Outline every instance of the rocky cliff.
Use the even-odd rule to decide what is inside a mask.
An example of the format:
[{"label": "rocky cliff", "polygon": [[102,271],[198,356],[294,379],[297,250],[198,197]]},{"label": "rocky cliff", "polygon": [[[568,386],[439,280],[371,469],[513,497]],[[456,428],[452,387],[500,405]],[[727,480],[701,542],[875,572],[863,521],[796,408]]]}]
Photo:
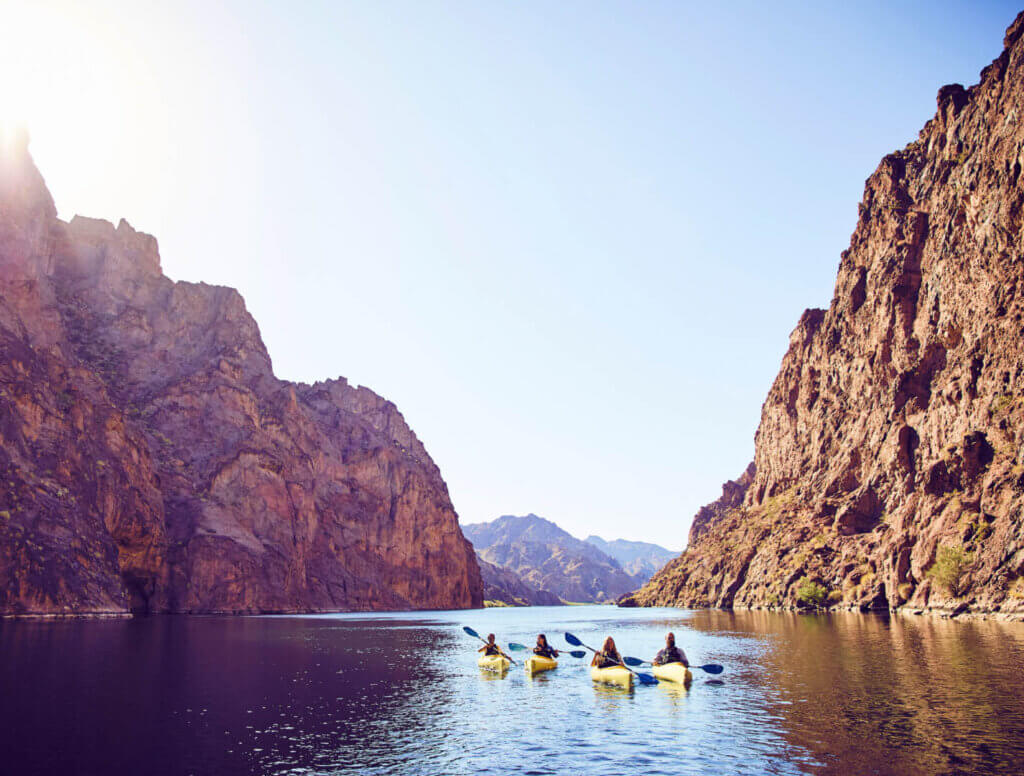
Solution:
[{"label": "rocky cliff", "polygon": [[477,555],[484,586],[485,605],[534,606],[556,606],[564,603],[557,595],[546,590],[539,589],[526,582],[512,570],[490,563]]},{"label": "rocky cliff", "polygon": [[1022,230],[1024,214],[1024,14],[1008,29],[1003,53],[981,73],[980,83],[968,89],[956,84],[939,89],[937,112],[912,143],[885,158],[868,180],[850,246],[842,255],[833,299],[827,310],[809,310],[802,315],[762,412],[753,467],[695,520],[688,549],[628,601],[636,603],[699,606],[828,606],[1024,613],[1024,457],[1021,447],[1024,430],[1024,268]]},{"label": "rocky cliff", "polygon": [[256,323],[234,289],[171,280],[162,274],[156,241],[127,225],[78,218],[62,223],[22,138],[6,139],[0,163],[0,506],[0,614],[124,613],[129,611],[242,613],[480,606],[483,586],[473,549],[462,536],[441,474],[395,406],[364,388],[350,387],[343,378],[305,386],[276,379]]},{"label": "rocky cliff", "polygon": [[551,592],[567,602],[611,602],[640,583],[624,571],[616,560],[589,543],[577,539],[549,520],[531,514],[526,516],[504,516],[490,522],[463,526],[466,537],[472,542],[483,560],[500,568],[510,570],[532,587]]}]

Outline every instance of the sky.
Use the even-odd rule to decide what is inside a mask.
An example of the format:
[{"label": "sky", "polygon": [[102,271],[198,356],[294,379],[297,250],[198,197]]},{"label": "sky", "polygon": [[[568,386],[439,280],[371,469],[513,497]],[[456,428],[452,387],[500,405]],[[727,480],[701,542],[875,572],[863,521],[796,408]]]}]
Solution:
[{"label": "sky", "polygon": [[935,92],[945,83],[976,84],[979,71],[1001,52],[1003,33],[1019,9],[1002,2],[799,3],[334,1],[330,2],[0,2],[0,121],[27,124],[33,154],[65,220],[77,214],[127,221],[159,239],[164,272],[172,278],[236,286],[259,324],[279,378],[309,382],[341,375],[394,401],[440,467],[463,524],[533,511],[575,534],[652,541],[680,550],[694,513],[750,462],[761,407],[802,310],[830,303],[840,252],[849,244],[865,180],[885,154],[904,146],[935,113]]}]

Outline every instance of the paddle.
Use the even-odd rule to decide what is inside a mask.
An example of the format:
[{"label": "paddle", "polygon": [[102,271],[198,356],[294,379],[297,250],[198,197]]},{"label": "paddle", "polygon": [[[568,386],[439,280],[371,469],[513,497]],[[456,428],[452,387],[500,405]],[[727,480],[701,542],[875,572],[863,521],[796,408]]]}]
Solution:
[{"label": "paddle", "polygon": [[[722,665],[710,663],[696,666],[692,665],[688,668],[702,670],[710,674],[718,674],[722,673],[724,669]],[[652,665],[651,661],[644,661],[634,657],[625,656],[623,659],[625,663],[631,666]]]},{"label": "paddle", "polygon": [[[566,650],[557,650],[557,651],[568,654],[576,658],[585,658],[586,652],[579,650],[574,650],[570,651]],[[529,650],[529,647],[519,643],[511,642],[509,645],[510,650],[517,651],[524,651]]]},{"label": "paddle", "polygon": [[[467,626],[463,626],[463,630],[469,635],[480,640],[485,644],[489,643],[474,630]],[[513,664],[518,665],[516,661],[500,650],[500,645],[499,647],[496,642],[495,645],[498,649],[499,653]]]},{"label": "paddle", "polygon": [[[641,683],[651,685],[659,682],[653,675],[634,671],[622,663],[619,663],[628,671],[638,677]],[[577,637],[567,631],[564,635],[567,642],[574,646],[581,646],[598,655],[598,651],[580,641]]]}]

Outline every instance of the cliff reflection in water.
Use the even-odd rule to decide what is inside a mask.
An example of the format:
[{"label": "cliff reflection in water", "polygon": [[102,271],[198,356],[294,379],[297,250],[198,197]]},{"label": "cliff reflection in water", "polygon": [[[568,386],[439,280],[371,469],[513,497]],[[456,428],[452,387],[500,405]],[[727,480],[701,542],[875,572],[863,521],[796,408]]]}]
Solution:
[{"label": "cliff reflection in water", "polygon": [[705,612],[698,612],[688,624],[704,632],[767,637],[768,647],[756,663],[744,663],[743,679],[764,685],[792,744],[816,754],[826,769],[844,773],[918,774],[956,772],[1020,772],[1024,765],[1024,625],[989,621],[956,622],[927,617],[862,614],[807,615],[767,612]]},{"label": "cliff reflection in water", "polygon": [[[1024,625],[843,614],[816,616],[580,606],[367,615],[250,618],[158,617],[124,621],[0,621],[0,772],[19,774],[144,774],[148,776],[277,774],[386,776],[586,773],[590,776],[705,774],[1020,774],[1024,755]],[[623,689],[592,684],[587,661],[562,656],[558,669],[530,679],[519,665],[503,675],[486,674],[476,666],[477,643],[462,632],[462,624],[499,635],[501,642],[531,643],[540,630],[561,645],[568,630],[592,646],[611,633],[623,653],[650,659],[671,629],[694,663],[717,662],[726,666],[719,686],[698,670],[690,689],[669,685]]]}]

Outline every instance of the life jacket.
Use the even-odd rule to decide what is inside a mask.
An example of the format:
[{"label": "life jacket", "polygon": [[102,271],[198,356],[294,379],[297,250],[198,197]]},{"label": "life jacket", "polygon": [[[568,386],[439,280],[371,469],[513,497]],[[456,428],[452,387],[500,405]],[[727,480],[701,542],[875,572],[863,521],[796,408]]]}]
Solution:
[{"label": "life jacket", "polygon": [[621,659],[617,652],[608,654],[602,651],[598,655],[597,668],[603,668],[621,665]]},{"label": "life jacket", "polygon": [[500,648],[495,644],[486,644],[484,652],[485,656],[500,655]]},{"label": "life jacket", "polygon": [[554,652],[555,650],[549,645],[544,647],[536,646],[533,651],[535,655],[536,655],[553,659],[555,657]]},{"label": "life jacket", "polygon": [[653,662],[657,665],[664,665],[670,663],[685,663],[683,654],[677,646],[663,648],[659,653]]}]

